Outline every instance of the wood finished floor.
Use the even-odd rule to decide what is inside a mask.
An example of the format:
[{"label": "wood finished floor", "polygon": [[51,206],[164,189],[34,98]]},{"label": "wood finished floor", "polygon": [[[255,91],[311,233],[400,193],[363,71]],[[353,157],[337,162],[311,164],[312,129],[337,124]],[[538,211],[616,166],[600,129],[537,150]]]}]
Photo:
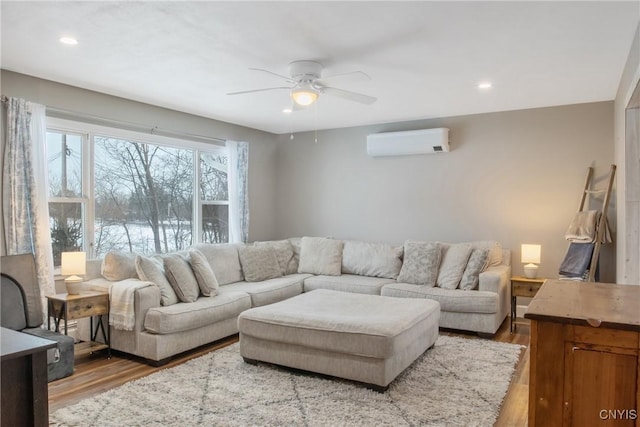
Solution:
[{"label": "wood finished floor", "polygon": [[[72,376],[49,383],[49,412],[51,413],[58,409],[121,385],[132,380],[146,376],[159,370],[178,365],[192,359],[234,343],[238,340],[237,335],[186,353],[161,367],[153,367],[146,364],[139,359],[122,354],[114,354],[110,360],[101,353],[75,358],[75,370]],[[521,358],[502,406],[500,415],[495,425],[499,427],[523,427],[527,425],[529,369],[529,326],[518,325],[515,333],[511,334],[509,330],[509,319],[507,318],[493,338],[494,341],[514,343],[528,346]],[[461,336],[468,338],[483,339],[471,334],[464,334],[451,331],[441,331],[442,334]]]}]

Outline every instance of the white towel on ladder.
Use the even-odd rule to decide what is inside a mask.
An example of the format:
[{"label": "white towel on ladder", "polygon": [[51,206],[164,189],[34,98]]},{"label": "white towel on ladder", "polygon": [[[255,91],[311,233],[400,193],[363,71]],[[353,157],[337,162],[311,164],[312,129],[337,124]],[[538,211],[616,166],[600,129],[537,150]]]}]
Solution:
[{"label": "white towel on ladder", "polygon": [[576,213],[565,234],[566,240],[577,243],[592,243],[596,240],[597,220],[600,214],[597,210],[590,210],[588,211],[581,211]]}]

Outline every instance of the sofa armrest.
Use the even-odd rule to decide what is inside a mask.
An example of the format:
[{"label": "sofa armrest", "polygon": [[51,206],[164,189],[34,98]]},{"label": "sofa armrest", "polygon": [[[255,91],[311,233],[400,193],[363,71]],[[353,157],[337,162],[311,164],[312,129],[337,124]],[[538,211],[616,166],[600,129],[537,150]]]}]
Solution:
[{"label": "sofa armrest", "polygon": [[500,293],[501,289],[509,284],[511,269],[509,265],[500,264],[500,265],[490,267],[479,275],[479,285],[478,289],[481,291],[488,291],[496,293]]}]

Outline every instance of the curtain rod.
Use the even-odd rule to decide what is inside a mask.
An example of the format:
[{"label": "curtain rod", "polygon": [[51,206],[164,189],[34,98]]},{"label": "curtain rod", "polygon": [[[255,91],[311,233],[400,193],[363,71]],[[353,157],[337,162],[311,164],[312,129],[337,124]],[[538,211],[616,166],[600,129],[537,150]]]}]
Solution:
[{"label": "curtain rod", "polygon": [[[209,143],[213,142],[218,145],[225,145],[226,139],[219,138],[160,128],[157,126],[150,127],[139,124],[112,119],[110,119],[69,110],[46,106],[46,110],[47,114],[57,118],[75,120],[87,120],[95,124],[99,124],[110,125],[129,130],[164,136],[191,140]],[[0,101],[4,103],[8,102],[8,97],[4,95],[0,95]]]}]

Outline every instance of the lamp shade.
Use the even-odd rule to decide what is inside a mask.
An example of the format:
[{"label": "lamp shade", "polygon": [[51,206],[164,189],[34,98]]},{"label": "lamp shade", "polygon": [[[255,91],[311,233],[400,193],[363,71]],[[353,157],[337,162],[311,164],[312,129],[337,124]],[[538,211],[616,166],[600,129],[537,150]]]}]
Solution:
[{"label": "lamp shade", "polygon": [[62,252],[61,257],[61,275],[84,275],[86,271],[86,254],[83,252]]},{"label": "lamp shade", "polygon": [[317,91],[310,87],[300,87],[291,91],[291,97],[295,103],[301,106],[308,106],[314,103],[317,99],[319,95]]},{"label": "lamp shade", "polygon": [[541,245],[535,244],[521,244],[521,262],[523,263],[540,264],[541,254]]}]

